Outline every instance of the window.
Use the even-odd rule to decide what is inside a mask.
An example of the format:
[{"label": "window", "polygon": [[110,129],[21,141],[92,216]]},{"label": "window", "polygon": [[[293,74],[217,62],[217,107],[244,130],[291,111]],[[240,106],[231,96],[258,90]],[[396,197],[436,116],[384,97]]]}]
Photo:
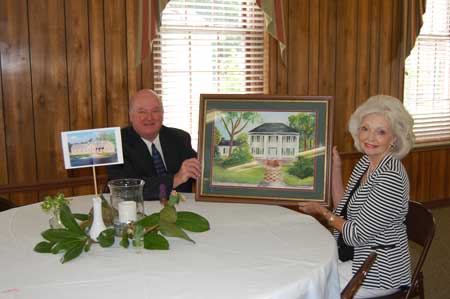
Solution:
[{"label": "window", "polygon": [[437,142],[450,141],[450,0],[427,0],[427,5],[422,27],[414,48],[405,63],[405,78],[404,101],[405,105],[413,116],[415,121],[414,130],[417,142]]},{"label": "window", "polygon": [[263,93],[264,65],[264,16],[260,8],[256,6],[255,1],[229,0],[171,0],[167,5],[163,13],[159,37],[155,40],[153,49],[154,61],[154,74],[155,90],[162,98],[165,110],[164,125],[180,128],[191,134],[193,147],[197,147],[197,139],[199,112],[199,98],[201,93]]}]

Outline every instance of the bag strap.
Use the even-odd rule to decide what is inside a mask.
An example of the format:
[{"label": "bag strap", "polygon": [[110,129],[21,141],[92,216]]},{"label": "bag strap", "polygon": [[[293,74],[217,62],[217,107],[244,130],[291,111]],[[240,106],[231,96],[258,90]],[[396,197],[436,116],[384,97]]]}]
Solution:
[{"label": "bag strap", "polygon": [[350,192],[347,200],[344,205],[344,206],[341,211],[340,216],[342,216],[346,221],[347,219],[347,214],[348,204],[353,195],[359,187],[361,183],[362,177],[365,175],[363,174],[358,180]]}]

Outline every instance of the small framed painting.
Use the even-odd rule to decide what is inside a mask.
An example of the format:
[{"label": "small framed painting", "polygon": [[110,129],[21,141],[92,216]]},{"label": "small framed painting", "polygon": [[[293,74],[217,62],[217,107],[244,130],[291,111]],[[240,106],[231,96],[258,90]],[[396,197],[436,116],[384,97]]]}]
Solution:
[{"label": "small framed painting", "polygon": [[332,97],[326,96],[304,97],[298,96],[245,95],[203,94],[200,98],[199,141],[198,148],[202,169],[202,174],[197,186],[196,199],[202,201],[236,202],[293,205],[302,201],[315,201],[327,206],[330,206],[330,179],[332,139],[333,107]]},{"label": "small framed painting", "polygon": [[61,136],[65,167],[66,169],[87,167],[117,164],[123,163],[123,158],[121,136],[119,127],[111,127],[109,128],[104,128],[84,130],[62,132]]}]

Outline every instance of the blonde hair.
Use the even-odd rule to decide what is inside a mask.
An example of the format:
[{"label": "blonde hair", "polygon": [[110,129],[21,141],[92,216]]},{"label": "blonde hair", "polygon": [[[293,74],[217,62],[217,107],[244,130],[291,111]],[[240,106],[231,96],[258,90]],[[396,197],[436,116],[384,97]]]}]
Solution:
[{"label": "blonde hair", "polygon": [[359,152],[363,152],[361,146],[359,139],[359,131],[362,120],[366,115],[373,113],[383,115],[388,122],[396,138],[391,147],[392,156],[401,159],[409,153],[414,144],[413,119],[409,112],[406,109],[401,101],[394,97],[386,95],[377,95],[371,97],[365,102],[357,108],[350,118],[349,123],[349,131],[353,138],[355,147]]}]

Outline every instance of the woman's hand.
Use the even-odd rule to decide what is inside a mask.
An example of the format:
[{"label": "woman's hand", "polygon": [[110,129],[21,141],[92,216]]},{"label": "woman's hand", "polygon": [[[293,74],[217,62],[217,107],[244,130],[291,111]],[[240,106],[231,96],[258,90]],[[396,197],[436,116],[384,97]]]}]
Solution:
[{"label": "woman's hand", "polygon": [[342,176],[342,161],[336,146],[333,146],[332,153],[332,162],[331,179],[332,203],[333,203],[332,207],[337,207],[344,194],[344,186]]},{"label": "woman's hand", "polygon": [[337,169],[341,169],[342,167],[342,161],[336,146],[333,146],[332,151],[332,164],[333,168]]},{"label": "woman's hand", "polygon": [[303,203],[298,203],[298,208],[300,212],[314,216],[319,217],[323,217],[328,211],[327,209],[318,203],[316,202],[301,202]]},{"label": "woman's hand", "polygon": [[334,214],[326,208],[315,202],[306,202],[304,203],[298,203],[298,208],[300,212],[311,215],[318,219],[326,222],[328,227],[332,227],[336,229],[341,232],[344,224],[345,220],[338,216]]}]

